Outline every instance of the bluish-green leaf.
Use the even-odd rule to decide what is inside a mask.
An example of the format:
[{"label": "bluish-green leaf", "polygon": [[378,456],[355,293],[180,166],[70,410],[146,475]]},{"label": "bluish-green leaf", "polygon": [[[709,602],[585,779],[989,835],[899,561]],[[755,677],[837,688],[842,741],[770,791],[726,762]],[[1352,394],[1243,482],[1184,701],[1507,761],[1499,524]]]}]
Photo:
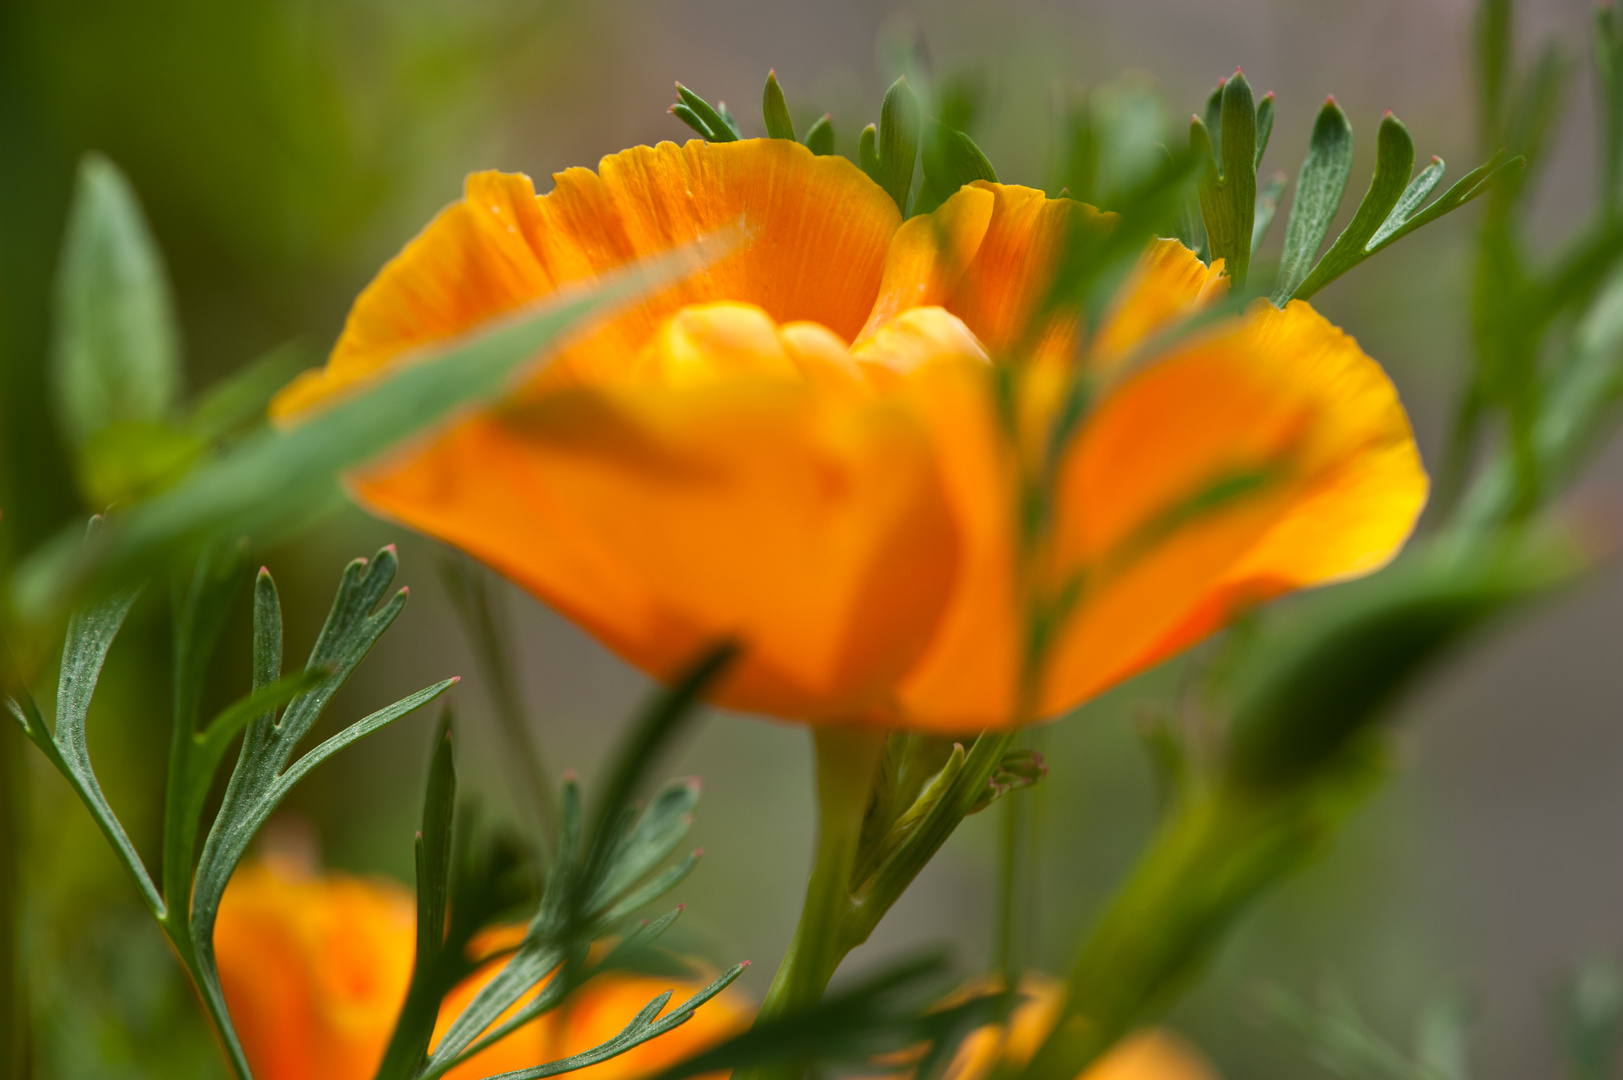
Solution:
[{"label": "bluish-green leaf", "polygon": [[1389,111],[1383,118],[1378,132],[1376,163],[1369,187],[1350,223],[1304,281],[1292,294],[1292,298],[1307,299],[1367,256],[1366,246],[1397,205],[1410,183],[1415,154],[1413,141],[1405,126]]},{"label": "bluish-green leaf", "polygon": [[1287,182],[1284,172],[1280,172],[1273,175],[1262,187],[1257,196],[1251,240],[1251,249],[1253,256],[1260,247],[1275,216]]},{"label": "bluish-green leaf", "polygon": [[1275,116],[1275,95],[1270,91],[1263,96],[1257,104],[1256,121],[1256,143],[1254,169],[1260,170],[1260,165],[1270,139]]},{"label": "bluish-green leaf", "polygon": [[1353,129],[1333,97],[1327,99],[1317,116],[1311,136],[1309,150],[1298,175],[1292,208],[1287,223],[1282,260],[1271,299],[1279,307],[1288,301],[1312,270],[1325,237],[1338,209],[1350,175],[1353,157]]},{"label": "bluish-green leaf", "polygon": [[117,422],[158,422],[170,419],[181,391],[182,374],[178,333],[162,260],[129,183],[111,161],[93,153],[81,162],[56,284],[55,329],[50,369],[54,404],[62,430],[75,445],[82,445],[100,430]]}]

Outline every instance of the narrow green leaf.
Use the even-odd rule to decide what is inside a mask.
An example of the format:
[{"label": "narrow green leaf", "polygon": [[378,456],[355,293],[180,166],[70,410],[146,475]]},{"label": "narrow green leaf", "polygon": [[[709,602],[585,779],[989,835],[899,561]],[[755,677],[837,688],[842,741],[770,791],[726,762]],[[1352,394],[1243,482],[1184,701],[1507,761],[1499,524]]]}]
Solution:
[{"label": "narrow green leaf", "polygon": [[[7,707],[29,736],[70,784],[127,870],[153,916],[162,918],[167,910],[156,884],[103,793],[89,755],[86,725],[89,706],[108,652],[138,593],[131,591],[108,597],[74,613],[68,623],[59,677],[54,730],[48,729],[32,697],[24,693],[21,701],[7,700]],[[92,519],[91,532],[98,528],[99,519]]]},{"label": "narrow green leaf", "polygon": [[890,195],[904,217],[908,216],[909,201],[919,147],[922,119],[922,112],[917,98],[903,75],[888,90],[882,104],[877,144],[877,181]]},{"label": "narrow green leaf", "polygon": [[532,307],[483,326],[471,336],[431,350],[419,361],[392,365],[386,376],[286,430],[265,430],[247,438],[229,452],[194,469],[179,486],[112,519],[87,545],[65,533],[31,555],[15,572],[13,601],[26,619],[41,619],[64,604],[81,588],[113,584],[187,547],[196,548],[208,540],[246,535],[274,537],[307,520],[313,511],[341,503],[335,477],[457,410],[497,397],[517,370],[585,320],[696,269],[709,256],[730,245],[730,236],[702,242],[605,278],[595,286],[549,297]]},{"label": "narrow green leaf", "polygon": [[717,101],[716,112],[735,142],[742,137],[740,128],[736,120],[732,115],[724,101]]},{"label": "narrow green leaf", "polygon": [[448,989],[443,958],[451,886],[453,823],[457,784],[450,709],[444,711],[436,737],[424,800],[422,825],[415,842],[417,905],[415,960],[407,994],[375,1080],[408,1080],[425,1062],[443,996]]},{"label": "narrow green leaf", "polygon": [[619,843],[609,826],[622,812],[644,781],[658,754],[666,748],[671,738],[695,710],[703,696],[732,664],[739,651],[734,642],[722,642],[705,652],[678,674],[670,687],[657,696],[643,716],[639,718],[611,764],[590,835],[591,849],[583,876],[589,886],[599,881],[608,870],[607,858]]},{"label": "narrow green leaf", "polygon": [[[1371,254],[1480,196],[1496,178],[1524,167],[1525,158],[1509,158],[1504,150],[1486,163],[1464,176],[1432,203],[1389,232],[1373,237],[1365,251]],[[1436,159],[1437,179],[1442,175],[1442,159]]]},{"label": "narrow green leaf", "polygon": [[54,403],[61,428],[74,444],[81,445],[97,432],[118,421],[162,422],[171,416],[181,390],[180,348],[169,288],[161,259],[129,182],[109,159],[92,153],[81,161],[56,287],[55,330],[50,369]]},{"label": "narrow green leaf", "polygon": [[1318,253],[1342,199],[1351,171],[1353,156],[1353,129],[1334,98],[1329,97],[1318,114],[1310,139],[1310,148],[1298,175],[1293,205],[1287,223],[1282,260],[1271,299],[1276,306],[1283,307],[1310,273],[1317,259]]},{"label": "narrow green leaf", "polygon": [[877,183],[881,183],[881,173],[877,150],[877,125],[869,124],[864,127],[859,136],[859,165],[866,174]]},{"label": "narrow green leaf", "polygon": [[1478,87],[1478,114],[1483,127],[1480,137],[1483,149],[1501,145],[1505,134],[1505,105],[1510,79],[1512,0],[1482,0],[1475,21],[1475,64]]},{"label": "narrow green leaf", "polygon": [[606,858],[611,868],[603,877],[585,903],[586,914],[592,918],[648,873],[675,850],[689,831],[699,795],[699,785],[696,778],[670,782],[655,795],[636,823],[614,847]]},{"label": "narrow green leaf", "polygon": [[1202,118],[1214,146],[1221,144],[1222,105],[1227,79],[1220,79],[1206,101]]},{"label": "narrow green leaf", "polygon": [[709,141],[718,142],[735,141],[738,137],[732,125],[715,109],[706,101],[678,82],[676,86],[681,102],[698,118],[702,125],[700,129]]},{"label": "narrow green leaf", "polygon": [[670,105],[667,111],[672,115],[676,117],[708,141],[728,141],[715,138],[711,130],[694,110],[681,103]]},{"label": "narrow green leaf", "polygon": [[[1225,271],[1237,286],[1243,287],[1248,275],[1256,196],[1257,111],[1249,84],[1239,71],[1224,82],[1220,102],[1220,123],[1208,136],[1216,144],[1218,169],[1208,171],[1199,188],[1201,206],[1211,257],[1223,260]],[[1205,152],[1206,144],[1202,130],[1191,129],[1191,149],[1198,154]]]},{"label": "narrow green leaf", "polygon": [[1384,116],[1378,132],[1376,162],[1370,185],[1352,220],[1308,276],[1292,294],[1292,298],[1307,299],[1367,257],[1366,245],[1396,206],[1409,185],[1414,163],[1414,144],[1404,125],[1389,110]]},{"label": "narrow green leaf", "polygon": [[806,133],[805,144],[816,156],[831,156],[835,153],[834,142],[834,133],[830,114],[825,114],[813,123]]},{"label": "narrow green leaf", "polygon": [[762,109],[768,137],[793,141],[797,138],[783,92],[775,76],[775,70],[769,70],[764,89]]},{"label": "narrow green leaf", "polygon": [[1390,213],[1366,244],[1366,251],[1374,252],[1395,238],[1395,234],[1405,225],[1434,189],[1444,174],[1445,166],[1441,158],[1433,156],[1431,164],[1414,177]]},{"label": "narrow green leaf", "polygon": [[698,1008],[718,994],[739,977],[748,965],[742,964],[735,966],[663,1017],[658,1017],[672,995],[668,990],[648,1003],[615,1038],[590,1050],[544,1065],[504,1073],[489,1080],[539,1080],[599,1064],[662,1035],[687,1022]]},{"label": "narrow green leaf", "polygon": [[949,128],[936,118],[925,118],[922,157],[923,184],[913,210],[915,214],[929,213],[964,186],[979,180],[997,182],[996,172],[979,148],[967,134]]},{"label": "narrow green leaf", "polygon": [[1263,96],[1257,104],[1256,125],[1256,146],[1253,166],[1254,170],[1260,170],[1260,165],[1270,139],[1275,116],[1275,94],[1270,91]]},{"label": "narrow green leaf", "polygon": [[1263,185],[1257,197],[1251,240],[1251,249],[1253,257],[1260,247],[1275,216],[1287,182],[1284,172],[1277,172]]}]

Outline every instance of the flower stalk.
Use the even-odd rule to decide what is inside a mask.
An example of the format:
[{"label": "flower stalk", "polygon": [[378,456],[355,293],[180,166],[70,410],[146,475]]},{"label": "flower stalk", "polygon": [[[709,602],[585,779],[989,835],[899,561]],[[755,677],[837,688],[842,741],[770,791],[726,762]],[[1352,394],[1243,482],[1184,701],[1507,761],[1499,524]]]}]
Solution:
[{"label": "flower stalk", "polygon": [[851,881],[860,845],[863,821],[888,732],[878,727],[814,727],[818,836],[813,868],[801,917],[790,945],[764,1001],[760,1016],[768,1018],[802,1010],[816,1004],[850,945],[845,945],[853,907]]}]

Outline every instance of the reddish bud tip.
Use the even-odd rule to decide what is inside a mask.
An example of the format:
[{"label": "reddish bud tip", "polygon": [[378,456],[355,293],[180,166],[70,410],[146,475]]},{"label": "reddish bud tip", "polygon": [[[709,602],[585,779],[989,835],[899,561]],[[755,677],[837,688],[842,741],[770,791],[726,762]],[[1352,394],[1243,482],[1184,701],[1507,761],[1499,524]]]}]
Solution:
[{"label": "reddish bud tip", "polygon": [[769,78],[775,78],[775,68],[769,68]]},{"label": "reddish bud tip", "polygon": [[403,586],[400,591],[400,595],[409,597],[409,586]]},{"label": "reddish bud tip", "polygon": [[578,772],[573,768],[569,768],[564,771],[562,779],[566,782],[578,782],[579,778]]},{"label": "reddish bud tip", "polygon": [[1436,155],[1432,155],[1431,160],[1431,164],[1442,164],[1442,159]]},{"label": "reddish bud tip", "polygon": [[752,965],[752,961],[746,960],[740,963],[740,967],[746,968]]},{"label": "reddish bud tip", "polygon": [[1325,105],[1337,105],[1336,97],[1332,94],[1328,94],[1325,100]]},{"label": "reddish bud tip", "polygon": [[1237,65],[1235,72],[1235,77],[1243,76],[1243,67]]},{"label": "reddish bud tip", "polygon": [[450,684],[454,685],[460,682],[461,676],[459,675],[457,676],[452,676],[450,680]]},{"label": "reddish bud tip", "polygon": [[684,901],[683,903],[679,903],[676,907],[676,910],[680,912],[685,910],[686,905]]},{"label": "reddish bud tip", "polygon": [[1394,116],[1393,110],[1387,109],[1383,114],[1383,120]]},{"label": "reddish bud tip", "polygon": [[258,571],[258,576],[268,576],[269,574],[268,567],[262,564]]},{"label": "reddish bud tip", "polygon": [[396,543],[391,543],[386,545],[382,550],[394,555],[398,555]]},{"label": "reddish bud tip", "polygon": [[703,857],[705,849],[703,847],[695,848],[694,854],[693,852],[695,858]]}]

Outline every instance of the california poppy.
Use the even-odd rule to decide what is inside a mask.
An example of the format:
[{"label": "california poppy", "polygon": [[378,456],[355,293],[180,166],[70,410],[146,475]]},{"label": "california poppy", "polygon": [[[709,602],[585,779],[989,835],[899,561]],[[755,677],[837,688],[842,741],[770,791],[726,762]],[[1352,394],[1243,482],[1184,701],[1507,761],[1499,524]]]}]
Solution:
[{"label": "california poppy", "polygon": [[[961,1043],[943,1075],[943,1080],[987,1080],[999,1067],[1012,1073],[1026,1066],[1059,1016],[1064,997],[1059,982],[1041,973],[1029,972],[1020,979],[1021,1000],[1004,1024],[990,1024],[972,1031]],[[1082,1074],[1077,1080],[1216,1080],[1216,1074],[1194,1049],[1166,1030],[1148,1029],[1129,1036]]]},{"label": "california poppy", "polygon": [[1056,315],[1032,331],[1072,215],[1096,212],[1028,188],[980,182],[962,189],[932,214],[903,223],[891,198],[856,167],[781,139],[637,147],[561,174],[543,197],[524,176],[482,172],[360,295],[328,364],[286,388],[272,410],[284,424],[404,357],[569,284],[743,221],[748,240],[720,262],[590,330],[501,403],[459,420],[350,478],[362,505],[468,551],[577,621],[620,655],[659,677],[722,636],[740,639],[746,651],[715,696],[720,704],[797,720],[968,732],[1061,712],[1218,629],[1237,609],[1288,590],[1365,573],[1389,560],[1411,530],[1428,486],[1405,414],[1382,369],[1303,302],[1255,308],[1143,357],[1156,335],[1224,292],[1222,275],[1172,240],[1155,243],[1092,338],[1084,363],[1120,373],[1075,436],[1059,467],[1049,583],[1075,593],[1027,715],[1016,715],[1025,613],[1016,580],[1018,454],[994,409],[995,365],[1071,356],[1076,320]]},{"label": "california poppy", "polygon": [[[391,882],[333,874],[318,875],[283,859],[243,867],[233,878],[221,905],[215,936],[219,972],[230,1013],[256,1080],[370,1080],[382,1059],[411,976],[415,939],[413,898],[407,890]],[[557,1060],[608,1042],[654,997],[673,988],[678,1003],[705,985],[613,971],[588,981],[557,1010],[538,1018],[445,1075],[456,1080],[469,1080]],[[614,1080],[645,1075],[740,1031],[754,1011],[739,993],[725,990],[678,1028],[617,1057],[574,1073],[586,1080]],[[495,959],[446,996],[436,1039],[501,964]]]}]

